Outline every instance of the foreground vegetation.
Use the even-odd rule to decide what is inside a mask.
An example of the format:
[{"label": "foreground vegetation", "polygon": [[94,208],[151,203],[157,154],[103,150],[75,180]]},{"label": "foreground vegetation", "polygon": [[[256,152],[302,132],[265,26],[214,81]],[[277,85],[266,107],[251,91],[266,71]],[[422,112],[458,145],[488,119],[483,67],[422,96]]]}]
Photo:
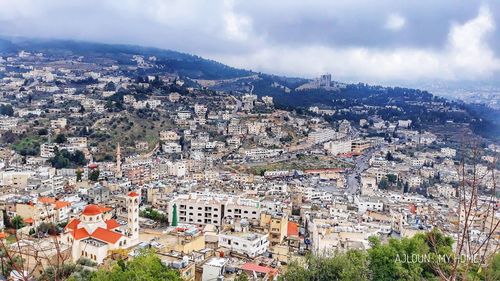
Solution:
[{"label": "foreground vegetation", "polygon": [[[500,280],[500,252],[488,257],[472,259],[463,259],[455,269],[451,260],[456,258],[452,249],[453,239],[444,235],[436,229],[424,234],[418,234],[411,238],[395,239],[390,239],[388,243],[383,243],[376,237],[370,237],[371,248],[367,250],[350,250],[344,253],[335,253],[331,255],[307,255],[305,259],[292,261],[279,275],[279,281],[347,281],[354,280],[358,281],[379,280]],[[82,260],[75,264],[64,264],[60,269],[47,268],[39,280],[105,281],[134,280],[148,281],[167,280],[177,281],[182,279],[177,271],[164,265],[156,254],[150,251],[144,251],[131,260],[122,260],[128,256],[124,254],[110,265],[97,269],[95,264],[88,260]],[[236,280],[250,280],[246,275],[242,274]]]},{"label": "foreground vegetation", "polygon": [[382,244],[378,238],[372,237],[370,241],[372,248],[366,251],[356,250],[350,250],[344,253],[340,253],[327,257],[308,255],[303,262],[296,261],[291,263],[280,279],[284,281],[290,281],[315,280],[319,281],[346,280],[455,280],[500,280],[500,252],[485,260],[486,266],[480,266],[480,259],[463,259],[458,268],[454,268],[451,260],[456,258],[452,247],[453,241],[451,237],[445,236],[436,230],[423,234],[418,234],[412,238],[390,239],[388,243]]},{"label": "foreground vegetation", "polygon": [[109,267],[102,267],[96,271],[96,264],[89,260],[83,259],[75,264],[71,263],[67,263],[59,268],[51,267],[45,270],[43,274],[38,279],[42,281],[62,280],[75,281],[119,281],[123,280],[134,281],[180,281],[182,280],[178,272],[165,266],[157,255],[152,252],[143,252],[131,260],[125,261],[120,259]]}]

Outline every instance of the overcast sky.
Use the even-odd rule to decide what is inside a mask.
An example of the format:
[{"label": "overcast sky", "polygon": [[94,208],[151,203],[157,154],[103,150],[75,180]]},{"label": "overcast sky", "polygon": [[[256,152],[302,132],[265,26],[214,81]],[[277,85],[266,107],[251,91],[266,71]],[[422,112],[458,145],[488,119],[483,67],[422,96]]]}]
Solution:
[{"label": "overcast sky", "polygon": [[313,77],[328,71],[337,80],[377,82],[398,81],[414,81],[439,79],[452,81],[463,80],[478,81],[500,77],[500,1],[406,0],[305,0],[301,1],[289,0],[205,0],[0,0],[0,35],[87,40],[110,43],[126,43],[164,48],[186,52],[217,60],[233,66],[271,73],[307,77]]}]

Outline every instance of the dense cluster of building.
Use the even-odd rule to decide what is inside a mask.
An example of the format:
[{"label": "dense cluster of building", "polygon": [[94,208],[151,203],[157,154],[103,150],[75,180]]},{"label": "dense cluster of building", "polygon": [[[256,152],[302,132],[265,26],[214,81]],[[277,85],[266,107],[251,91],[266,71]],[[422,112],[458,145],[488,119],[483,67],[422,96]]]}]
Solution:
[{"label": "dense cluster of building", "polygon": [[[476,164],[466,163],[461,171],[458,147],[450,144],[429,131],[414,128],[411,120],[386,121],[376,115],[369,120],[328,122],[322,117],[335,115],[335,110],[315,107],[309,109],[315,116],[305,116],[274,108],[272,97],[252,94],[230,95],[186,86],[182,79],[173,75],[153,75],[138,82],[131,74],[138,70],[154,71],[155,57],[133,56],[131,64],[122,65],[116,62],[94,62],[80,56],[68,57],[64,63],[40,53],[24,52],[0,59],[0,104],[8,109],[0,117],[0,133],[3,139],[0,154],[0,207],[7,222],[18,216],[23,220],[18,227],[1,223],[2,228],[17,227],[23,241],[32,241],[36,237],[49,245],[56,234],[60,248],[70,254],[73,261],[85,258],[101,265],[122,249],[130,259],[144,248],[153,248],[164,263],[180,271],[185,280],[216,280],[222,276],[230,279],[242,273],[272,281],[280,274],[281,266],[310,252],[320,255],[330,255],[338,251],[369,248],[368,237],[409,237],[435,227],[454,237],[464,214],[460,196],[461,173],[474,173],[485,181],[477,183],[481,192],[473,196],[474,208],[495,207],[482,210],[480,218],[474,218],[473,233],[479,242],[490,232],[498,239],[500,229],[491,229],[500,219],[497,199],[486,195],[499,183],[487,179],[498,170],[499,147],[492,144],[486,148]],[[331,76],[326,75],[311,83],[318,87],[340,87],[331,83]],[[139,114],[147,121],[142,131],[134,132],[135,125],[132,117]],[[49,236],[38,235],[46,225],[57,225],[58,232]],[[156,88],[146,95],[139,91],[154,87],[154,82],[177,90],[165,92],[164,88]],[[146,127],[157,121],[155,115],[163,122],[151,133]],[[116,135],[111,133],[121,126],[127,127]],[[26,242],[24,247],[35,247]]]}]

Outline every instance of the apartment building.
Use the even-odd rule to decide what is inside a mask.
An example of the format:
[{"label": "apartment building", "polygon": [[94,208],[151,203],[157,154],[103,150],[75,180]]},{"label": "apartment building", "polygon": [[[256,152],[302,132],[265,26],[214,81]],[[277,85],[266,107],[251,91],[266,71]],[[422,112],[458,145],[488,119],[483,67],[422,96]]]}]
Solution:
[{"label": "apartment building", "polygon": [[212,224],[217,226],[221,226],[224,218],[245,219],[258,221],[260,218],[260,202],[255,200],[239,198],[231,195],[204,193],[202,194],[192,193],[190,194],[182,194],[171,200],[168,205],[168,212],[169,218],[173,217],[174,205],[176,205],[176,211],[179,222],[200,225]]},{"label": "apartment building", "polygon": [[234,232],[230,233],[225,233],[219,234],[219,238],[218,242],[220,247],[229,248],[231,251],[241,255],[244,255],[250,258],[254,258],[266,252],[269,248],[268,234],[262,234],[250,232]]}]

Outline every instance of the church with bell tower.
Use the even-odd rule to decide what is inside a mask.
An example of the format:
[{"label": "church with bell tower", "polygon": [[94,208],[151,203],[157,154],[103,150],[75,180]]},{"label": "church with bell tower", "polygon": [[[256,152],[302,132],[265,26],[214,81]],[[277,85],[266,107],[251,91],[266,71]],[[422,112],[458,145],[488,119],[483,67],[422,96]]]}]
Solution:
[{"label": "church with bell tower", "polygon": [[72,251],[72,258],[74,262],[83,257],[91,260],[99,264],[103,263],[111,251],[118,249],[126,249],[139,243],[139,213],[140,195],[133,191],[128,193],[126,197],[127,217],[127,223],[119,222],[105,214],[112,209],[106,207],[92,204],[87,205],[83,210],[79,217],[72,219],[65,228],[62,238],[63,242],[71,245]]}]

